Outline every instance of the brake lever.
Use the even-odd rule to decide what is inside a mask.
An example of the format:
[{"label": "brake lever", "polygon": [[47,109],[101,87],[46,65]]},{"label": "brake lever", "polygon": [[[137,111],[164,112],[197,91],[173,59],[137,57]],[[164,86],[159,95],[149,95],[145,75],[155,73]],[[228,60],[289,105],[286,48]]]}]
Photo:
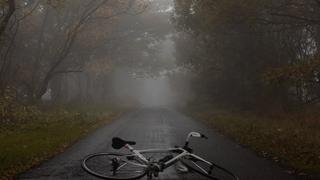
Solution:
[{"label": "brake lever", "polygon": [[203,138],[207,140],[208,138],[206,135],[202,134],[201,133],[201,138]]}]

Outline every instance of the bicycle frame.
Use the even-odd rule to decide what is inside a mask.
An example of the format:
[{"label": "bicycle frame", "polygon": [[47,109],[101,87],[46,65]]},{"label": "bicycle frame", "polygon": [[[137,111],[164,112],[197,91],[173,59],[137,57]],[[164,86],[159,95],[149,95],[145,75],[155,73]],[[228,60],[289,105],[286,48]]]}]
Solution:
[{"label": "bicycle frame", "polygon": [[[195,137],[207,139],[205,135],[196,132],[192,132],[188,134],[185,143],[183,147],[168,148],[156,149],[147,149],[137,150],[133,148],[130,144],[134,145],[136,143],[133,141],[126,141],[119,138],[114,138],[112,146],[116,149],[125,148],[131,152],[127,154],[117,153],[99,153],[90,155],[85,158],[82,163],[82,167],[88,172],[93,175],[101,178],[120,179],[118,178],[114,178],[110,176],[98,173],[93,170],[86,165],[87,160],[92,158],[107,155],[115,156],[114,158],[110,159],[112,163],[112,167],[111,171],[115,174],[119,170],[123,168],[127,171],[124,167],[127,165],[131,165],[136,166],[142,169],[134,172],[139,174],[134,174],[133,178],[139,178],[147,175],[149,180],[153,177],[158,177],[159,173],[164,171],[167,168],[173,165],[181,160],[181,166],[185,165],[188,171],[189,170],[197,172],[202,175],[208,177],[212,179],[219,179],[214,177],[217,176],[212,172],[213,168],[221,171],[227,175],[234,178],[235,180],[239,180],[239,178],[231,172],[224,168],[217,165],[212,162],[206,160],[192,153],[193,150],[188,146],[190,137]],[[153,153],[166,153],[171,154],[159,159],[157,159],[147,156],[148,153],[152,154]],[[207,168],[203,167],[197,163],[199,160],[202,164],[208,166]],[[186,161],[193,164],[189,166]],[[124,163],[118,163],[119,161]],[[132,179],[130,178],[124,178],[127,179]],[[180,169],[184,169],[183,167]],[[195,166],[196,168],[192,167]]]},{"label": "bicycle frame", "polygon": [[[143,164],[134,163],[123,159],[120,160],[127,162],[125,163],[136,165],[138,166],[147,168],[150,164],[151,163],[144,155],[143,157],[143,153],[163,153],[178,152],[182,152],[180,153],[171,159],[165,162],[164,162],[163,166],[160,167],[159,171],[163,171],[165,169],[169,167],[180,159],[184,157],[189,156],[200,160],[212,166],[212,163],[192,153],[190,153],[184,149],[180,147],[175,148],[159,149],[151,149],[139,150],[135,150],[134,148],[127,144],[128,145],[124,146],[132,152],[132,154],[126,156],[135,156],[139,158],[143,163]],[[200,167],[199,167],[204,173],[208,173]],[[121,168],[120,166],[119,169]]]}]

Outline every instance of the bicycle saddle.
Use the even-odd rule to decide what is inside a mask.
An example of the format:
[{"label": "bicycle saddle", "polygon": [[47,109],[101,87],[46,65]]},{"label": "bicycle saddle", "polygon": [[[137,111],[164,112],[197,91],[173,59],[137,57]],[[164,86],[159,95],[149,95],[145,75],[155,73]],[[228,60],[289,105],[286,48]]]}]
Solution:
[{"label": "bicycle saddle", "polygon": [[112,137],[112,147],[115,149],[120,149],[126,145],[126,144],[130,145],[134,145],[137,143],[133,141],[127,141],[122,139],[118,137],[114,137],[113,139]]}]

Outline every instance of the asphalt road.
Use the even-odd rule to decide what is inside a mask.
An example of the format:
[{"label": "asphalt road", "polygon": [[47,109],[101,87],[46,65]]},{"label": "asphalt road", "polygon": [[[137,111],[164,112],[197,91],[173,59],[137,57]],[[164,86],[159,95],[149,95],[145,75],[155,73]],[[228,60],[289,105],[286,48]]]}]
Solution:
[{"label": "asphalt road", "polygon": [[[141,109],[125,114],[111,124],[101,128],[87,137],[81,140],[61,154],[33,169],[19,176],[19,179],[96,179],[82,170],[81,165],[81,161],[84,156],[91,153],[104,152],[115,152],[111,146],[111,138],[117,136],[129,140],[133,140],[137,142],[136,149],[147,148],[161,148],[170,147],[176,145],[183,145],[186,135],[191,131],[197,131],[206,134],[210,140],[196,139],[191,140],[190,144],[194,149],[195,153],[230,170],[239,176],[241,180],[292,180],[296,178],[286,173],[286,171],[272,162],[258,157],[251,151],[240,146],[201,123],[189,118],[182,114],[175,111],[164,109]],[[158,179],[201,179],[201,177],[193,173],[187,174],[177,173],[174,167],[162,174]]]}]

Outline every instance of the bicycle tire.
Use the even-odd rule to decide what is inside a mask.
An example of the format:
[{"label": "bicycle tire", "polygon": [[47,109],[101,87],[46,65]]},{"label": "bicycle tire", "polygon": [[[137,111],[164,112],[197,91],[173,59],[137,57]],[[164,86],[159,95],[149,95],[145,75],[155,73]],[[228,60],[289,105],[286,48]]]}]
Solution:
[{"label": "bicycle tire", "polygon": [[[111,169],[109,170],[104,168],[109,164],[112,163],[112,158],[124,156],[128,156],[128,154],[114,153],[94,153],[96,154],[91,154],[85,157],[82,162],[82,167],[85,171],[94,176],[102,179],[117,180],[127,180],[138,179],[146,175],[146,169],[142,167],[136,166],[136,168],[139,167],[141,172],[137,174],[129,173],[125,173],[130,176],[126,177],[122,176],[116,177],[117,174],[112,170]],[[126,170],[123,170],[123,172],[130,171],[137,171],[135,170],[131,170],[130,168]],[[100,173],[100,170],[98,170],[98,166],[103,168]],[[116,169],[117,173],[122,172],[118,170],[117,170]],[[109,168],[113,168],[111,164]],[[126,166],[123,162],[123,167]],[[130,164],[126,164],[128,165],[135,166],[131,164]],[[130,160],[128,161],[134,161],[134,159]],[[112,171],[112,176],[110,173]]]},{"label": "bicycle tire", "polygon": [[[231,172],[228,170],[214,163],[210,162],[212,165],[212,169],[210,174],[208,170],[211,166],[205,162],[199,159],[196,159],[192,157],[188,157],[180,160],[182,163],[184,165],[190,170],[195,172],[201,175],[210,179],[217,180],[239,180],[239,178]],[[202,170],[198,167],[197,166],[198,165],[199,166],[203,169]],[[203,172],[203,170],[207,171],[208,172]],[[203,166],[200,165],[202,162]],[[198,164],[196,165],[194,163]]]}]

